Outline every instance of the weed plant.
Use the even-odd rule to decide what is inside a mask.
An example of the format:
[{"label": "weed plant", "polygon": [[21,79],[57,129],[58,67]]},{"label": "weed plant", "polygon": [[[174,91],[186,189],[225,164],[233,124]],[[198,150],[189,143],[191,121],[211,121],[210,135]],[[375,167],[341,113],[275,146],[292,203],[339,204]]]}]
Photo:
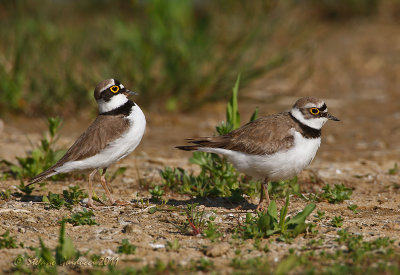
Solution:
[{"label": "weed plant", "polygon": [[80,212],[75,213],[71,215],[71,218],[66,218],[62,219],[61,223],[67,222],[73,225],[73,226],[90,225],[98,225],[98,224],[95,219],[95,215],[92,210],[88,210],[84,208],[84,210]]},{"label": "weed plant", "polygon": [[[35,251],[35,258],[32,258],[26,255],[18,255],[14,261],[14,266],[13,270],[18,274],[22,273],[23,274],[57,274],[57,266],[63,265],[65,263],[70,260],[77,260],[81,255],[79,251],[75,248],[73,243],[71,239],[65,235],[65,224],[63,221],[60,228],[58,243],[54,250],[47,247],[41,238],[39,238],[40,246],[38,247],[31,247],[30,249]],[[33,265],[37,272],[33,272],[31,269]]]},{"label": "weed plant", "polygon": [[[62,119],[59,117],[47,118],[48,126],[48,137],[44,136],[40,142],[40,146],[32,150],[27,157],[17,157],[18,165],[4,160],[1,161],[10,169],[7,174],[21,180],[21,185],[18,187],[21,191],[28,195],[33,191],[33,187],[26,187],[23,182],[23,180],[33,177],[47,169],[55,163],[65,154],[65,150],[55,150],[54,145],[57,139],[60,128],[62,124]],[[58,180],[66,177],[64,174],[59,174],[51,177],[52,180]]]},{"label": "weed plant", "polygon": [[10,236],[10,234],[8,230],[4,233],[5,234],[0,235],[0,249],[2,249],[7,248],[5,249],[12,248],[16,248],[18,247],[14,238],[15,237]]},{"label": "weed plant", "polygon": [[289,195],[287,192],[285,205],[281,209],[279,217],[277,207],[275,201],[271,201],[266,212],[259,212],[255,214],[247,213],[245,222],[237,231],[244,239],[257,238],[264,238],[269,237],[275,234],[280,234],[279,240],[289,241],[293,238],[306,231],[309,226],[305,221],[315,208],[317,206],[312,203],[307,205],[300,213],[293,217],[286,217],[289,206]]},{"label": "weed plant", "polygon": [[60,209],[64,206],[68,208],[68,209],[72,209],[72,206],[77,204],[83,199],[87,197],[87,195],[84,191],[83,189],[76,185],[77,186],[70,186],[69,185],[68,190],[63,190],[63,194],[62,195],[49,192],[48,196],[44,196],[42,197],[42,201],[47,204],[47,206],[51,209]]},{"label": "weed plant", "polygon": [[123,238],[122,243],[118,248],[117,253],[122,254],[130,255],[131,254],[135,254],[136,252],[136,246],[129,243],[128,239],[124,239]]},{"label": "weed plant", "polygon": [[326,184],[323,188],[323,193],[319,195],[319,200],[326,200],[330,203],[339,203],[344,201],[350,199],[351,195],[352,195],[352,191],[351,189],[346,187],[342,184],[335,184],[333,188],[328,184]]},{"label": "weed plant", "polygon": [[[167,167],[159,173],[163,180],[162,185],[168,189],[182,193],[200,197],[213,196],[229,197],[232,196],[238,198],[245,190],[249,194],[254,195],[257,191],[257,183],[251,182],[244,182],[243,178],[229,162],[225,158],[215,154],[204,152],[194,152],[190,160],[191,163],[199,165],[201,170],[199,175],[194,175],[181,168],[171,168]],[[226,134],[240,126],[240,115],[238,109],[238,96],[240,77],[239,75],[232,90],[232,96],[227,105],[226,112],[226,121],[217,126],[216,130],[219,135]],[[258,110],[256,110],[251,117],[251,121],[257,118]]]}]

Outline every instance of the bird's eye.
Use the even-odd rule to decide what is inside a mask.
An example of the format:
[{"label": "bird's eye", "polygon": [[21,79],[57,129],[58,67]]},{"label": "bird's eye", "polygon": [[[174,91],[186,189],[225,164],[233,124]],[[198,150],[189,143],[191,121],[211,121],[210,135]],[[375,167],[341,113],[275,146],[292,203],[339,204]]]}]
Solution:
[{"label": "bird's eye", "polygon": [[116,93],[118,92],[120,88],[118,87],[120,86],[114,86],[110,87],[111,92]]},{"label": "bird's eye", "polygon": [[318,113],[320,112],[318,108],[310,108],[310,113],[314,115],[320,114]]}]

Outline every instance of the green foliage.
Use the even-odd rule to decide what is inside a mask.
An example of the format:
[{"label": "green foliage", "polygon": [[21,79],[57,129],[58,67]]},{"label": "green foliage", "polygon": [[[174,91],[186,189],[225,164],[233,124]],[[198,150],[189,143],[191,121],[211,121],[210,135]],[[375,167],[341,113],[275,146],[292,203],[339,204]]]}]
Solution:
[{"label": "green foliage", "polygon": [[24,193],[17,193],[17,196],[28,196],[33,192],[34,188],[34,186],[26,186],[24,182],[22,181],[24,180],[20,180],[20,184],[16,187],[22,192]]},{"label": "green foliage", "polygon": [[181,246],[179,242],[179,240],[175,239],[172,242],[168,241],[167,242],[167,251],[178,251]]},{"label": "green foliage", "polygon": [[185,234],[190,234],[194,236],[202,234],[203,230],[204,227],[206,223],[204,219],[204,210],[202,211],[198,210],[198,205],[199,204],[196,203],[192,204],[187,204],[187,208],[185,212],[186,216],[186,218],[185,222],[181,225],[176,225],[179,230]]},{"label": "green foliage", "polygon": [[9,200],[11,197],[11,190],[9,189],[4,190],[0,191],[0,199],[5,200]]},{"label": "green foliage", "polygon": [[57,246],[55,250],[55,260],[57,265],[60,265],[71,259],[73,259],[78,258],[80,253],[76,250],[71,239],[65,236],[65,222],[61,222],[58,245]]},{"label": "green foliage", "polygon": [[122,243],[118,248],[117,253],[122,254],[130,255],[131,254],[135,254],[136,252],[137,247],[135,245],[129,244],[131,243],[127,240],[129,239],[124,239],[123,238]]},{"label": "green foliage", "polygon": [[5,234],[0,235],[0,249],[9,248],[16,248],[18,247],[14,238],[15,237],[10,236],[10,234],[8,230],[4,233]]},{"label": "green foliage", "polygon": [[154,187],[154,188],[149,190],[149,191],[151,195],[152,200],[159,201],[164,193],[164,190],[160,187],[162,186],[157,185],[155,186]]},{"label": "green foliage", "polygon": [[393,168],[388,169],[388,171],[389,175],[393,175],[397,174],[399,170],[398,165],[399,164],[395,163]]},{"label": "green foliage", "polygon": [[348,209],[352,211],[354,214],[358,214],[360,212],[357,210],[358,206],[354,204],[352,204],[348,206]]},{"label": "green foliage", "polygon": [[320,221],[325,218],[325,213],[326,215],[325,211],[321,211],[317,210],[317,215],[314,215],[314,216],[316,219],[316,221]]},{"label": "green foliage", "polygon": [[226,111],[226,122],[222,122],[218,127],[217,125],[216,130],[219,135],[224,135],[240,127],[240,115],[238,109],[238,95],[240,80],[240,73],[239,75],[232,90],[232,96],[230,100],[227,104]]},{"label": "green foliage", "polygon": [[337,233],[339,237],[335,240],[340,244],[346,246],[348,254],[354,262],[360,261],[367,256],[372,252],[378,252],[378,251],[388,247],[395,242],[387,237],[380,238],[370,241],[364,241],[362,235],[349,233],[347,230],[339,230]]},{"label": "green foliage", "polygon": [[342,227],[343,225],[344,218],[340,216],[334,216],[331,221],[331,225],[338,228]]},{"label": "green foliage", "polygon": [[202,257],[204,258],[201,258],[196,262],[194,264],[196,270],[201,271],[210,271],[213,267],[214,269],[214,263],[209,259]]},{"label": "green foliage", "polygon": [[92,210],[89,210],[89,211],[84,208],[84,210],[80,212],[75,213],[71,215],[71,218],[65,218],[61,221],[64,222],[64,221],[70,223],[74,226],[87,225],[98,225],[98,224],[95,219],[95,216]]},{"label": "green foliage", "polygon": [[[29,114],[33,112],[48,114],[63,109],[69,112],[85,107],[93,101],[92,92],[95,84],[100,80],[112,75],[123,81],[131,80],[124,85],[143,92],[140,97],[148,104],[165,104],[171,109],[188,109],[208,101],[223,98],[228,92],[230,83],[239,70],[245,69],[246,81],[283,63],[287,59],[284,53],[263,62],[257,62],[261,52],[268,44],[267,40],[275,24],[273,20],[266,21],[272,6],[269,2],[258,1],[249,6],[238,3],[233,4],[229,1],[213,1],[205,2],[200,5],[190,0],[167,1],[159,0],[142,2],[138,1],[121,2],[117,4],[107,1],[73,2],[61,3],[47,0],[43,4],[46,8],[40,8],[31,1],[23,4],[11,2],[0,3],[2,10],[7,10],[7,15],[2,22],[4,29],[0,46],[3,50],[0,56],[0,110],[14,110],[23,111]],[[34,21],[31,14],[40,14]]]},{"label": "green foliage", "polygon": [[63,196],[68,205],[73,205],[78,204],[80,201],[88,196],[84,191],[84,189],[82,189],[77,185],[75,186],[70,186],[69,185],[68,190],[63,190]]},{"label": "green foliage", "polygon": [[42,199],[43,202],[48,204],[49,208],[59,209],[62,207],[66,204],[66,202],[62,197],[60,194],[55,194],[50,192],[49,191],[48,196],[43,196]]},{"label": "green foliage", "polygon": [[[62,221],[60,229],[58,243],[53,253],[53,250],[47,247],[41,238],[39,238],[40,244],[40,248],[31,248],[36,251],[36,255],[38,266],[41,269],[50,266],[61,265],[70,260],[75,260],[79,258],[80,254],[75,248],[72,241],[69,237],[66,237],[65,230],[65,223]],[[48,274],[46,272],[52,271],[52,273],[57,273],[54,266],[55,269],[49,270],[43,270],[44,274]]]},{"label": "green foliage", "polygon": [[72,206],[79,203],[79,201],[88,196],[87,195],[79,186],[70,186],[69,185],[68,190],[63,190],[63,194],[62,195],[58,194],[55,194],[51,192],[48,193],[48,196],[43,196],[41,200],[45,203],[47,203],[49,208],[57,209],[61,209],[64,206],[68,208],[68,209],[72,209]]},{"label": "green foliage", "polygon": [[310,215],[317,205],[312,203],[307,205],[302,211],[292,218],[286,217],[289,205],[289,194],[287,194],[285,205],[281,208],[279,219],[278,216],[278,210],[275,201],[271,201],[266,212],[259,212],[256,214],[247,213],[245,222],[238,230],[241,235],[244,239],[257,238],[264,238],[276,234],[280,234],[280,240],[288,240],[295,237],[304,232],[310,225],[305,223],[306,218]]},{"label": "green foliage", "polygon": [[330,203],[339,203],[344,201],[350,199],[351,195],[352,195],[352,191],[351,189],[346,187],[342,184],[335,184],[333,188],[328,184],[326,184],[323,188],[323,193],[319,195],[319,199],[322,200],[326,200]]},{"label": "green foliage", "polygon": [[274,182],[270,182],[268,185],[268,191],[270,195],[270,197],[275,198],[281,198],[285,197],[287,193],[296,195],[297,196],[301,198],[303,198],[303,196],[300,191],[300,186],[298,182],[298,178],[294,177],[293,179],[285,181]]},{"label": "green foliage", "polygon": [[206,226],[203,231],[203,236],[213,241],[221,237],[222,235],[222,234],[218,226],[214,223],[215,219],[215,216],[210,216],[208,221],[206,222]]},{"label": "green foliage", "polygon": [[[9,174],[21,180],[21,181],[27,178],[30,178],[44,171],[51,166],[57,162],[64,154],[66,150],[53,150],[54,144],[57,138],[57,135],[62,123],[62,119],[59,116],[54,118],[48,118],[48,130],[49,138],[45,137],[40,141],[40,145],[38,148],[34,148],[27,157],[17,157],[18,165],[13,164],[7,161],[3,160],[1,161],[10,169]],[[18,188],[28,195],[33,191],[29,192],[28,188],[34,188],[30,187],[25,188],[24,184],[21,182],[22,188]],[[56,175],[51,177],[54,181],[65,177],[65,175]]]},{"label": "green foliage", "polygon": [[[244,182],[239,173],[225,158],[215,154],[203,152],[194,152],[189,162],[200,166],[200,174],[196,176],[187,172],[181,168],[172,168],[167,167],[159,173],[163,180],[162,185],[172,190],[182,193],[201,197],[212,196],[233,197],[235,200],[241,193],[246,192],[250,195],[254,195],[256,188],[254,182]],[[222,122],[222,125],[216,127],[216,131],[221,135],[225,134],[240,127],[240,115],[238,111],[238,98],[237,100],[240,78],[239,76],[232,91],[232,99],[228,102],[226,110],[226,122]],[[258,110],[252,114],[252,120],[256,119]]]},{"label": "green foliage", "polygon": [[110,183],[113,181],[119,176],[124,174],[127,168],[125,167],[120,167],[116,170],[111,174],[110,175],[107,171],[105,177],[107,182]]}]

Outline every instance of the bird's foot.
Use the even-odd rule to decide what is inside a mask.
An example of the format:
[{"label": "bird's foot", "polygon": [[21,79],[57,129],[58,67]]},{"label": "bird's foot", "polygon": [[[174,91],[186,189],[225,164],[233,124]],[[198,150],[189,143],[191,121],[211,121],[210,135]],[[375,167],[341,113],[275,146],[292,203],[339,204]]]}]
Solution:
[{"label": "bird's foot", "polygon": [[92,209],[95,210],[100,210],[101,208],[95,205],[94,205],[93,201],[88,201],[87,203],[87,207]]}]

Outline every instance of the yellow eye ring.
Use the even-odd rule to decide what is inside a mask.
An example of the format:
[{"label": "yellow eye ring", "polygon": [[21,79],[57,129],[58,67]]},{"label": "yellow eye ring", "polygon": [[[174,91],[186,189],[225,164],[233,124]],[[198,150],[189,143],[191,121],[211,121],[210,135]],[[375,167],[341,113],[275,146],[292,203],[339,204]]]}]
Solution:
[{"label": "yellow eye ring", "polygon": [[310,108],[310,113],[314,115],[320,114],[318,113],[320,112],[318,108]]},{"label": "yellow eye ring", "polygon": [[119,90],[120,89],[119,86],[115,86],[117,85],[110,87],[110,91],[114,93],[117,93]]}]

